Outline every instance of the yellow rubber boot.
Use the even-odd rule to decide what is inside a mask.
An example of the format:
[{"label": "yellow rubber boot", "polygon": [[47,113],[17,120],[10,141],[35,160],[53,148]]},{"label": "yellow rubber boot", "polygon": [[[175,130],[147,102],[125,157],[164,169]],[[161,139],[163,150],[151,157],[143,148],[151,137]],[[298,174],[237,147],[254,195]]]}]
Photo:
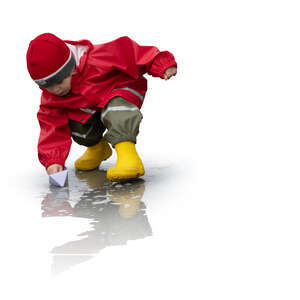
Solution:
[{"label": "yellow rubber boot", "polygon": [[117,144],[116,143],[115,147],[117,154],[117,161],[115,167],[111,168],[107,170],[107,179],[111,181],[121,181],[136,178],[141,176],[145,174],[144,168],[141,160],[137,153],[134,142],[125,141]]},{"label": "yellow rubber boot", "polygon": [[90,170],[97,168],[98,168],[102,161],[106,160],[107,159],[112,155],[112,151],[108,143],[103,139],[101,139],[101,141],[95,145],[87,148],[87,149],[83,155],[75,161],[75,165],[76,169],[85,171]]}]

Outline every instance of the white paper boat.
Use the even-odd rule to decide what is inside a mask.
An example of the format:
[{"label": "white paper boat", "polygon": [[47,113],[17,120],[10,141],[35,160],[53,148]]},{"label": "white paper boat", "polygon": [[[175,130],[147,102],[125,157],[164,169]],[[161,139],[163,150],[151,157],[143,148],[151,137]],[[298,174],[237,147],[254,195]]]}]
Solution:
[{"label": "white paper boat", "polygon": [[68,170],[65,169],[65,170],[49,175],[49,183],[56,186],[60,187],[64,187],[66,183],[68,175]]}]

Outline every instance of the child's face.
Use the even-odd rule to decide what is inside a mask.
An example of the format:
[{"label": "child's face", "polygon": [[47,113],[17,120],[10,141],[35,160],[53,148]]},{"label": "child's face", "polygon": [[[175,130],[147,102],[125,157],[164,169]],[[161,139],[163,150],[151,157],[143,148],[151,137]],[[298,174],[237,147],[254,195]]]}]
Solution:
[{"label": "child's face", "polygon": [[75,74],[75,73],[74,69],[70,74],[70,75],[60,82],[45,89],[52,94],[59,96],[64,96],[68,94],[71,89],[71,79],[73,74]]}]

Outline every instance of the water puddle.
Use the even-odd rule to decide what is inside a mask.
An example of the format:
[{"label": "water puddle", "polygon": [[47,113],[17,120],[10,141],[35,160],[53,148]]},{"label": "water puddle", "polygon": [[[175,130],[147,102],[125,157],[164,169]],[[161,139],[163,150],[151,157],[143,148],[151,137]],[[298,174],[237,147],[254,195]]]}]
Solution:
[{"label": "water puddle", "polygon": [[103,249],[110,246],[119,245],[124,245],[130,240],[142,239],[153,234],[146,213],[146,207],[142,200],[145,190],[145,182],[142,178],[123,183],[111,183],[106,178],[106,172],[102,170],[96,170],[85,172],[74,170],[69,170],[67,187],[61,188],[50,185],[48,193],[43,195],[42,206],[42,217],[60,217],[69,216],[90,219],[90,230],[78,233],[80,239],[72,240],[61,245],[58,245],[51,250],[53,256],[52,269],[52,275],[57,275],[73,266],[88,260],[92,258],[96,255]]}]

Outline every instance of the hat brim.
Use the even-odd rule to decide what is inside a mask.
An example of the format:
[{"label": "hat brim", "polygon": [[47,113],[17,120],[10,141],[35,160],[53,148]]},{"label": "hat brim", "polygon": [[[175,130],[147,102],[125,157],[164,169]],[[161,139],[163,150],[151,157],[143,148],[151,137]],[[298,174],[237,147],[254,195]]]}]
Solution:
[{"label": "hat brim", "polygon": [[44,78],[36,80],[34,80],[39,86],[43,88],[47,88],[60,82],[66,78],[72,71],[75,67],[76,64],[75,59],[71,51],[70,57],[64,65],[57,71],[53,74]]}]

